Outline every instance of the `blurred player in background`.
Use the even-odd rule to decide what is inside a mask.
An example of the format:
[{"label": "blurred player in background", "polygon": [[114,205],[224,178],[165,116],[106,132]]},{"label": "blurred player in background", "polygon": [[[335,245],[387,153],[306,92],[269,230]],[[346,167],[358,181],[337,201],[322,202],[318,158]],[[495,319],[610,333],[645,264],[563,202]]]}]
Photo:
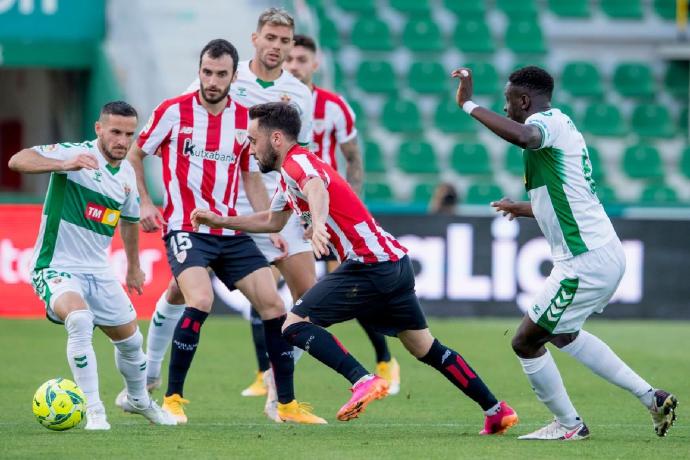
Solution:
[{"label": "blurred player in background", "polygon": [[525,316],[512,342],[513,348],[536,395],[556,417],[552,423],[519,439],[574,440],[589,438],[589,430],[571,402],[555,363],[545,344],[549,342],[569,354],[606,380],[632,393],[650,412],[657,435],[664,437],[675,419],[676,397],[663,390],[655,389],[631,369],[600,339],[581,328],[590,314],[602,312],[617,289],[625,270],[625,256],[622,245],[596,194],[596,185],[592,179],[592,167],[584,139],[569,117],[550,105],[554,82],[550,74],[541,68],[531,66],[517,70],[510,75],[505,91],[507,119],[472,102],[473,89],[471,70],[458,68],[452,75],[460,79],[456,97],[457,104],[500,137],[524,149],[525,183],[530,202],[516,202],[506,198],[490,204],[511,219],[518,217],[531,217],[536,219],[551,247],[554,267],[542,290]]},{"label": "blurred player in background", "polygon": [[10,159],[9,168],[24,173],[52,173],[43,209],[41,224],[32,260],[32,284],[36,293],[45,303],[47,319],[65,325],[67,332],[67,359],[75,381],[85,394],[87,402],[87,430],[110,430],[105,410],[100,398],[96,357],[93,346],[93,329],[97,326],[109,337],[115,348],[115,362],[126,384],[122,406],[125,411],[143,415],[154,424],[175,425],[175,420],[152,400],[146,390],[146,357],[142,351],[143,337],[136,322],[136,313],[131,302],[111,268],[107,255],[117,224],[121,221],[120,229],[127,259],[126,285],[130,293],[134,291],[141,295],[145,276],[140,267],[139,254],[139,199],[134,171],[128,161],[123,161],[132,142],[137,124],[137,114],[134,108],[121,100],[105,104],[95,125],[97,139],[80,143],[64,143],[34,147],[20,151]]},{"label": "blurred player in background", "polygon": [[[169,263],[187,305],[179,319],[172,335],[172,346],[166,394],[163,407],[174,415],[180,424],[188,421],[182,405],[189,403],[183,396],[183,386],[198,345],[202,326],[212,308],[213,294],[208,268],[231,290],[239,289],[259,311],[263,322],[267,352],[274,370],[277,391],[276,416],[281,421],[293,421],[303,423],[327,423],[294,399],[292,347],[281,336],[281,327],[285,317],[285,306],[277,291],[274,279],[266,259],[251,238],[233,231],[211,229],[206,227],[193,229],[189,220],[190,211],[201,204],[223,215],[236,215],[235,203],[241,187],[245,189],[247,199],[256,210],[266,209],[268,199],[261,175],[258,171],[251,171],[247,137],[248,110],[229,95],[239,64],[236,48],[224,39],[210,41],[203,49],[199,59],[199,89],[165,101],[158,106],[128,155],[134,167],[142,199],[142,220],[150,228],[163,223]],[[163,216],[154,205],[147,191],[144,178],[143,156],[157,153],[160,148],[167,199]],[[240,187],[240,173],[244,183]]]},{"label": "blurred player in background", "polygon": [[327,275],[296,302],[283,327],[284,337],[350,381],[352,397],[338,412],[337,419],[347,421],[359,416],[368,404],[387,395],[388,383],[383,379],[368,372],[325,327],[356,318],[389,335],[399,337],[404,346],[418,359],[436,369],[482,408],[485,414],[485,424],[481,434],[501,434],[519,421],[517,415],[505,402],[497,400],[477,374],[457,352],[443,345],[431,335],[414,289],[415,281],[413,269],[405,248],[379,225],[347,183],[333,168],[296,142],[300,127],[299,113],[289,105],[281,103],[267,103],[250,108],[251,121],[248,132],[252,150],[262,171],[281,171],[281,193],[275,194],[270,210],[247,216],[223,217],[210,210],[196,209],[192,215],[193,226],[208,225],[214,228],[229,228],[251,232],[270,232],[279,230],[297,212],[310,226],[309,233],[315,254],[323,255],[333,250],[343,262],[337,270]]}]

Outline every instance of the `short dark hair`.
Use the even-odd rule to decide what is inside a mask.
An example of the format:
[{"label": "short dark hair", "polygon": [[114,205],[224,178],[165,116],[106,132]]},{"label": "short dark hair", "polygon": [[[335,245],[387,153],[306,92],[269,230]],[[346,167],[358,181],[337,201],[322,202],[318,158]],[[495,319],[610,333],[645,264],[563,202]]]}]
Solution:
[{"label": "short dark hair", "polygon": [[292,139],[297,140],[301,129],[301,122],[300,115],[297,109],[289,103],[281,102],[271,102],[252,106],[249,110],[249,115],[251,119],[256,119],[260,128],[275,129],[283,131],[286,135]]},{"label": "short dark hair", "polygon": [[552,76],[545,70],[536,66],[527,66],[514,71],[509,77],[509,81],[512,85],[522,87],[534,91],[538,94],[544,95],[551,99],[554,87],[554,81]]},{"label": "short dark hair", "polygon": [[304,35],[300,34],[296,34],[294,37],[294,46],[300,46],[309,49],[316,54],[317,48],[315,41],[311,37]]},{"label": "short dark hair", "polygon": [[102,107],[100,112],[100,116],[107,115],[115,115],[127,117],[134,117],[138,118],[137,111],[131,105],[126,102],[118,100],[119,101],[112,101],[107,103]]},{"label": "short dark hair", "polygon": [[207,43],[201,51],[199,59],[199,67],[201,67],[201,63],[204,55],[206,54],[213,59],[217,59],[226,54],[232,58],[233,62],[233,73],[237,72],[239,57],[237,49],[228,41],[224,39],[214,39]]}]

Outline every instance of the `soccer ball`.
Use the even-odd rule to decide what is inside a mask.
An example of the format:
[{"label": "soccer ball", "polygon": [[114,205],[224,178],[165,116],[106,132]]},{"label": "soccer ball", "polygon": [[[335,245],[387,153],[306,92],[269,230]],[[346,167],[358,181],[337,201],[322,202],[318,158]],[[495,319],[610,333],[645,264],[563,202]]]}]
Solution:
[{"label": "soccer ball", "polygon": [[84,394],[80,388],[71,380],[60,378],[56,378],[46,382],[39,387],[34,396],[32,405],[33,412],[40,424],[51,430],[60,431],[66,430],[78,425],[85,416],[86,404],[86,399]]}]

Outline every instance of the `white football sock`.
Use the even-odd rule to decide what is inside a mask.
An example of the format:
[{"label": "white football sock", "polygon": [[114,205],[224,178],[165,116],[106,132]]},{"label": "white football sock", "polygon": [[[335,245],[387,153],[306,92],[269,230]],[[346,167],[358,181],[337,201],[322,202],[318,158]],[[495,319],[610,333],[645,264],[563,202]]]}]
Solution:
[{"label": "white football sock", "polygon": [[575,408],[570,400],[557,367],[548,349],[543,356],[530,359],[518,358],[529,381],[537,397],[556,417],[561,424],[567,427],[573,427],[581,423],[580,419]]},{"label": "white football sock", "polygon": [[175,328],[186,307],[185,303],[181,305],[176,305],[168,303],[166,299],[167,290],[165,291],[157,302],[155,311],[152,317],[147,336],[147,380],[149,384],[155,380],[160,378],[162,363],[170,345]]},{"label": "white football sock", "polygon": [[150,403],[148,393],[146,389],[146,356],[143,352],[142,348],[143,342],[143,336],[137,327],[136,332],[128,338],[118,341],[112,341],[115,349],[115,359],[117,367],[124,379],[128,395],[131,402],[136,406],[140,408],[148,407]]},{"label": "white football sock", "polygon": [[647,407],[651,406],[654,391],[652,387],[617,356],[606,343],[586,331],[581,330],[575,340],[561,349],[586,366],[596,374],[611,383],[629,391],[633,394]]},{"label": "white football sock", "polygon": [[67,359],[76,384],[82,389],[86,397],[88,407],[94,407],[102,404],[99,393],[99,387],[96,356],[92,344],[94,324],[94,315],[88,310],[75,310],[68,314],[64,323],[68,334],[67,347]]}]

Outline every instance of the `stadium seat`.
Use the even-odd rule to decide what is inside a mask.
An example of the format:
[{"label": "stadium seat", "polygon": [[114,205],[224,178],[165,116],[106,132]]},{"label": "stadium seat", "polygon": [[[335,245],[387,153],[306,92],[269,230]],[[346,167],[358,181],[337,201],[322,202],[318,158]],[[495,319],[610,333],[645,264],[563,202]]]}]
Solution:
[{"label": "stadium seat", "polygon": [[497,183],[483,181],[482,182],[472,183],[467,190],[465,199],[465,203],[477,205],[488,205],[492,201],[500,200],[504,195],[503,191]]},{"label": "stadium seat", "polygon": [[600,182],[604,180],[606,175],[605,173],[605,169],[601,161],[601,158],[598,150],[595,146],[588,142],[587,146],[590,162],[592,166],[592,177],[596,182]]},{"label": "stadium seat", "polygon": [[362,61],[359,66],[356,73],[356,81],[358,86],[363,90],[367,92],[378,93],[392,93],[396,91],[396,77],[393,68],[389,62],[382,60],[378,61]]},{"label": "stadium seat", "polygon": [[582,127],[583,131],[600,136],[621,136],[625,134],[626,127],[623,121],[622,116],[618,108],[614,104],[600,103],[593,103],[586,108],[583,120]]},{"label": "stadium seat", "polygon": [[403,46],[412,51],[417,52],[433,52],[442,51],[445,46],[441,32],[437,24],[430,17],[418,17],[408,21],[403,31],[402,38]]},{"label": "stadium seat", "polygon": [[651,103],[638,105],[633,111],[631,119],[632,130],[638,135],[642,137],[667,138],[673,136],[676,131],[670,113],[664,105]]},{"label": "stadium seat", "polygon": [[519,18],[523,18],[531,20],[534,20],[538,13],[538,12],[535,0],[523,0],[519,1],[511,0],[496,0],[496,7],[512,20]]},{"label": "stadium seat", "polygon": [[564,67],[561,78],[561,84],[562,88],[573,96],[578,97],[586,96],[593,97],[600,97],[603,91],[601,83],[601,77],[598,69],[592,62],[584,61],[575,61],[567,63]]},{"label": "stadium seat", "polygon": [[365,16],[355,22],[352,27],[351,40],[353,45],[360,49],[368,51],[389,51],[393,49],[393,42],[389,28],[387,23],[375,17]]},{"label": "stadium seat", "polygon": [[356,116],[356,120],[355,124],[357,129],[362,133],[366,133],[368,126],[368,119],[367,115],[365,111],[358,101],[351,98],[347,98],[347,102],[353,110]]},{"label": "stadium seat", "polygon": [[483,18],[486,12],[485,0],[444,0],[444,7],[456,14],[459,18],[476,17]]},{"label": "stadium seat", "polygon": [[689,126],[688,113],[688,108],[689,107],[685,106],[680,110],[680,113],[678,119],[678,128],[680,132],[686,134],[687,136]]},{"label": "stadium seat", "polygon": [[559,102],[553,103],[552,101],[552,107],[559,109],[563,113],[569,117],[570,117],[573,122],[577,124],[578,118],[577,120],[576,113],[574,108],[571,104],[564,102]]},{"label": "stadium seat", "polygon": [[640,204],[657,205],[670,205],[678,203],[678,197],[676,191],[668,185],[652,183],[645,186],[640,196]]},{"label": "stadium seat", "polygon": [[549,0],[549,8],[551,12],[557,16],[564,18],[589,18],[591,14],[589,7],[589,0]]},{"label": "stadium seat", "polygon": [[394,9],[402,13],[413,15],[430,15],[430,9],[429,0],[389,0],[389,5]]},{"label": "stadium seat", "polygon": [[597,196],[602,204],[607,205],[605,204],[610,204],[618,202],[617,193],[616,195],[615,189],[606,184],[600,183],[596,183],[596,192]]},{"label": "stadium seat", "polygon": [[675,97],[681,98],[685,100],[688,98],[689,84],[689,65],[687,61],[671,61],[667,66],[664,77],[664,83],[667,90]]},{"label": "stadium seat", "polygon": [[466,113],[456,104],[454,99],[444,98],[438,105],[434,115],[434,122],[436,127],[442,132],[450,134],[465,134],[476,133],[478,122]]},{"label": "stadium seat", "polygon": [[500,97],[496,99],[495,99],[489,108],[493,111],[499,114],[499,115],[506,116],[504,109],[506,101],[505,102],[505,97]]},{"label": "stadium seat", "polygon": [[542,54],[546,52],[546,47],[541,28],[537,20],[531,19],[518,18],[510,21],[506,30],[505,39],[506,47],[515,53],[520,54]]},{"label": "stadium seat", "polygon": [[385,201],[391,201],[393,198],[393,193],[391,187],[387,183],[383,182],[365,182],[363,189],[364,189],[364,197],[367,202]]},{"label": "stadium seat", "polygon": [[638,144],[629,147],[624,151],[622,169],[630,178],[637,179],[651,179],[663,177],[663,171],[661,158],[657,149],[650,145],[646,144]]},{"label": "stadium seat", "polygon": [[466,53],[490,54],[495,51],[495,47],[491,32],[487,23],[483,17],[461,17],[458,21],[453,36],[453,40],[458,49]]},{"label": "stadium seat", "polygon": [[[495,96],[501,93],[502,89],[499,86],[499,78],[498,73],[494,65],[489,62],[477,62],[465,64],[467,67],[472,70],[474,87],[473,85],[474,93],[478,95],[488,95]],[[454,82],[454,86],[458,83]]]},{"label": "stadium seat", "polygon": [[325,16],[321,16],[319,20],[319,45],[323,48],[336,51],[340,49],[341,45],[340,37],[335,23],[329,18]]},{"label": "stadium seat", "polygon": [[391,98],[384,106],[382,112],[382,123],[385,128],[392,132],[407,133],[413,133],[421,131],[421,119],[417,104],[410,100],[395,98]]},{"label": "stadium seat", "polygon": [[397,160],[398,167],[404,172],[410,174],[437,174],[439,171],[435,152],[431,144],[423,141],[406,141],[401,144]]},{"label": "stadium seat", "polygon": [[655,87],[651,69],[647,64],[640,62],[625,62],[618,65],[614,72],[613,81],[615,89],[622,95],[628,97],[639,97],[650,98],[654,96]]},{"label": "stadium seat", "polygon": [[363,155],[364,169],[366,173],[386,173],[386,168],[384,158],[379,145],[375,142],[367,139],[363,144]]},{"label": "stadium seat", "polygon": [[486,148],[483,144],[475,143],[460,143],[455,146],[451,155],[451,166],[456,172],[462,175],[490,175],[492,171],[488,152]]},{"label": "stadium seat", "polygon": [[439,62],[414,62],[411,66],[408,75],[408,79],[409,87],[418,93],[427,94],[447,94],[450,92],[451,82],[449,74]]},{"label": "stadium seat", "polygon": [[373,13],[376,9],[376,0],[335,0],[335,4],[344,11],[363,14],[368,14]]},{"label": "stadium seat", "polygon": [[513,175],[522,177],[524,174],[523,149],[513,144],[509,144],[505,151],[504,166],[507,171]]},{"label": "stadium seat", "polygon": [[686,146],[681,153],[680,162],[680,171],[686,178],[690,179],[690,146]]},{"label": "stadium seat", "polygon": [[654,10],[662,19],[669,20],[675,20],[676,16],[676,0],[654,0]]},{"label": "stadium seat", "polygon": [[642,19],[643,15],[641,0],[600,0],[600,7],[605,14],[613,19]]},{"label": "stadium seat", "polygon": [[420,182],[414,187],[411,199],[412,202],[419,203],[429,203],[432,197],[437,186],[437,183],[431,182]]}]

